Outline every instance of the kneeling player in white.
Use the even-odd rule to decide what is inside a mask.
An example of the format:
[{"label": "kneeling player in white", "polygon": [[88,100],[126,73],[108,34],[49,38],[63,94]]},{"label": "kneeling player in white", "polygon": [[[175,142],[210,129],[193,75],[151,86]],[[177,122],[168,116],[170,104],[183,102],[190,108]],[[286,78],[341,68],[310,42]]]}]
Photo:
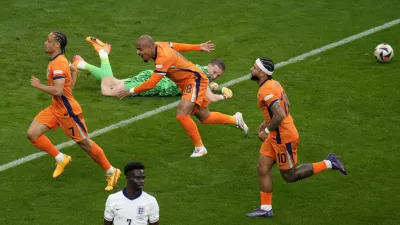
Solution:
[{"label": "kneeling player in white", "polygon": [[106,202],[106,206],[104,216],[104,225],[148,225],[146,224],[154,225],[158,225],[159,217],[159,207],[155,198],[142,190],[145,182],[145,178],[144,165],[138,162],[131,162],[125,166],[124,171],[126,179],[126,187],[122,190],[109,196]]}]

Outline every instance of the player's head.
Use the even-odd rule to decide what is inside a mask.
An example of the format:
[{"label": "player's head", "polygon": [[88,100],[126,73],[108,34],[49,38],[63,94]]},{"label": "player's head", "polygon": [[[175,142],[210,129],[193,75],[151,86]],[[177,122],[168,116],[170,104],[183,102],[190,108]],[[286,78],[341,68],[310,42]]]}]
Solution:
[{"label": "player's head", "polygon": [[137,39],[136,43],[137,55],[138,55],[142,58],[144,62],[148,62],[150,59],[155,57],[155,48],[156,46],[154,41],[151,36],[147,35],[143,35]]},{"label": "player's head", "polygon": [[124,173],[126,178],[127,186],[127,187],[135,189],[142,189],[145,183],[145,169],[144,165],[139,162],[129,162],[124,168]]},{"label": "player's head", "polygon": [[224,62],[220,59],[218,58],[214,58],[216,59],[211,60],[209,64],[207,65],[207,69],[211,77],[212,82],[213,81],[219,77],[225,72],[226,66]]},{"label": "player's head", "polygon": [[264,57],[260,57],[262,58],[257,58],[253,66],[250,70],[251,70],[251,80],[260,81],[262,81],[272,79],[272,75],[274,71],[274,64],[272,60],[268,58]]},{"label": "player's head", "polygon": [[49,54],[56,53],[54,52],[59,52],[63,54],[65,53],[65,48],[67,44],[67,37],[64,32],[58,31],[54,31],[49,34],[47,39],[45,42],[45,52]]}]

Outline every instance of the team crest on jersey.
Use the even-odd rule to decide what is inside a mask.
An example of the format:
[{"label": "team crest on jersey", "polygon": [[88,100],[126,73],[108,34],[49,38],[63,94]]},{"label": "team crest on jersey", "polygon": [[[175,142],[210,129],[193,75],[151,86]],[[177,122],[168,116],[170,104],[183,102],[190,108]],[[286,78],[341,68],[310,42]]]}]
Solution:
[{"label": "team crest on jersey", "polygon": [[145,219],[144,214],[144,206],[138,206],[137,209],[137,214],[136,218],[140,220],[144,220]]},{"label": "team crest on jersey", "polygon": [[155,66],[157,67],[155,68],[159,69],[163,68],[163,65],[159,64]]}]

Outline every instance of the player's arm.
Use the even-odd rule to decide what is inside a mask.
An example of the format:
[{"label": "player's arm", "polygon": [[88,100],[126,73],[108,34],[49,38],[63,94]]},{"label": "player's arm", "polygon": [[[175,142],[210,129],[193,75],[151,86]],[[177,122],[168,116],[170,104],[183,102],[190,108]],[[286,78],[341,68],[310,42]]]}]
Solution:
[{"label": "player's arm", "polygon": [[73,89],[75,85],[77,78],[78,70],[73,66],[74,65],[70,63],[69,66],[71,73],[71,89]]},{"label": "player's arm", "polygon": [[134,96],[151,89],[155,87],[160,80],[165,76],[154,72],[153,73],[149,79],[140,85],[136,87],[131,88],[130,90],[125,90],[125,89],[118,92],[118,98],[122,99],[129,96]]},{"label": "player's arm", "polygon": [[114,216],[114,212],[113,208],[111,204],[111,201],[110,196],[109,196],[106,201],[104,215],[104,225],[113,225]]},{"label": "player's arm", "polygon": [[269,106],[270,111],[272,112],[272,116],[271,121],[267,126],[266,128],[270,131],[275,130],[279,125],[282,121],[285,115],[279,102],[279,100],[275,100],[277,101],[272,102]]},{"label": "player's arm", "polygon": [[48,86],[41,83],[39,79],[33,76],[31,78],[31,86],[32,86],[41,90],[51,95],[56,96],[61,96],[63,95],[65,80],[65,78],[60,76],[59,78],[55,77],[56,78],[54,81],[54,86]]},{"label": "player's arm", "polygon": [[157,202],[155,198],[154,197],[154,201],[151,202],[149,206],[149,215],[148,220],[150,225],[158,225],[159,223],[159,207]]},{"label": "player's arm", "polygon": [[[280,104],[280,100],[276,98],[273,94],[270,94],[266,96],[265,95],[264,100],[267,105],[269,110],[270,110],[272,115],[270,123],[265,126],[264,130],[260,131],[258,136],[261,141],[264,141],[267,137],[270,132],[271,131],[276,129],[282,121],[285,115],[282,109]],[[263,124],[259,127],[263,126]]]},{"label": "player's arm", "polygon": [[211,41],[207,41],[207,42],[200,44],[193,44],[179,43],[169,42],[170,47],[175,50],[179,52],[196,51],[200,51],[209,52],[215,50],[215,44],[211,43]]},{"label": "player's arm", "polygon": [[232,97],[232,95],[233,95],[231,90],[225,87],[222,90],[222,94],[215,94],[211,91],[210,87],[207,87],[206,94],[206,98],[211,102],[215,102],[227,99]]}]

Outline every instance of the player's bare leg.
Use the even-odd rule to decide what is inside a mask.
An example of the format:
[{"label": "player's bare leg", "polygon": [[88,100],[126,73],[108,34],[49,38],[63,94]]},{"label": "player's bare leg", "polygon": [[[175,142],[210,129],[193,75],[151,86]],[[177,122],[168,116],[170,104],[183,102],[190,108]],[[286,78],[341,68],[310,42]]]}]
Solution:
[{"label": "player's bare leg", "polygon": [[44,134],[46,132],[50,129],[49,127],[39,121],[33,120],[27,131],[27,137],[31,142],[33,144],[38,148],[46,152],[54,158],[55,158],[56,162],[56,168],[53,173],[53,178],[56,178],[60,176],[63,172],[65,168],[72,160],[73,159],[69,156],[64,154],[58,150]]},{"label": "player's bare leg", "polygon": [[296,167],[294,167],[288,170],[280,170],[281,174],[281,175],[285,181],[289,183],[291,182],[295,182],[299,180],[307,178],[313,175],[328,169],[337,170],[344,174],[345,175],[347,175],[347,172],[345,168],[343,163],[333,154],[330,154],[326,159],[322,161],[317,163],[313,163],[303,164]]},{"label": "player's bare leg", "polygon": [[242,113],[238,112],[233,116],[228,115],[217,112],[210,112],[208,108],[208,107],[202,109],[195,113],[195,116],[204,124],[232,124],[239,128],[243,130],[247,137],[248,133],[248,129],[249,130],[243,119]]},{"label": "player's bare leg", "polygon": [[179,121],[191,139],[195,146],[195,150],[194,151],[190,157],[194,158],[195,157],[200,157],[208,153],[202,142],[197,126],[190,116],[190,115],[193,110],[195,106],[195,103],[185,99],[181,99],[181,100],[177,108],[176,115],[177,120]]},{"label": "player's bare leg", "polygon": [[119,169],[112,167],[104,153],[104,151],[93,141],[88,138],[85,139],[77,143],[83,150],[85,150],[92,159],[103,168],[107,176],[107,185],[105,189],[105,190],[109,191],[114,189],[121,174],[121,172]]},{"label": "player's bare leg", "polygon": [[271,170],[274,164],[275,164],[275,160],[260,153],[257,168],[259,177],[260,187],[261,207],[257,209],[253,212],[246,214],[246,216],[251,217],[273,217],[272,202],[273,180]]}]

